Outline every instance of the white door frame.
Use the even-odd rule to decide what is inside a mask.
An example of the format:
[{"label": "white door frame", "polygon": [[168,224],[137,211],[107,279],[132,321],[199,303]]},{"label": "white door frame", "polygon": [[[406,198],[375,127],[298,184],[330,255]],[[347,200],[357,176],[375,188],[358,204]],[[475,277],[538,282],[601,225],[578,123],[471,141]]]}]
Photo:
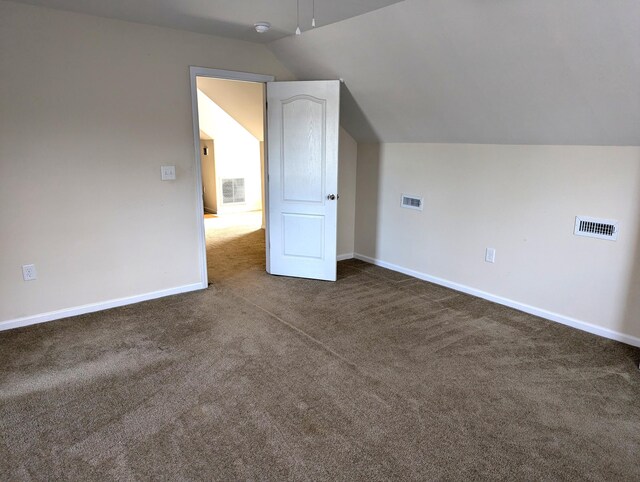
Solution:
[{"label": "white door frame", "polygon": [[[271,82],[275,80],[275,76],[235,71],[222,70],[218,69],[190,66],[190,76],[192,111],[195,154],[196,180],[196,215],[198,234],[198,250],[200,262],[200,272],[201,288],[208,288],[208,282],[206,247],[206,243],[203,214],[204,210],[202,193],[203,189],[200,149],[200,131],[198,113],[197,90],[196,77],[207,77],[261,83],[266,86],[266,82]],[[270,272],[268,233],[269,226],[268,211],[268,185],[267,178],[268,166],[266,124],[266,114],[264,120],[264,130],[265,134],[264,145],[264,192],[265,204],[263,208],[265,215],[266,255],[266,262],[267,272]],[[266,107],[266,93],[265,91],[264,100]]]}]

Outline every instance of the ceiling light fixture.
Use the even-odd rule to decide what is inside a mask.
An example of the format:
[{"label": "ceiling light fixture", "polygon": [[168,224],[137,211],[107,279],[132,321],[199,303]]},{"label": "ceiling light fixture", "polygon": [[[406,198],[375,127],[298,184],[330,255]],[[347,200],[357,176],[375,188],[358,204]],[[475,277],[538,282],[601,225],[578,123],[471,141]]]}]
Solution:
[{"label": "ceiling light fixture", "polygon": [[316,24],[315,19],[315,0],[312,0],[312,25],[311,23],[312,28],[315,28]]},{"label": "ceiling light fixture", "polygon": [[263,33],[267,31],[271,28],[271,24],[268,22],[258,22],[254,24],[254,27],[257,33]]},{"label": "ceiling light fixture", "polygon": [[299,5],[299,0],[295,0],[297,1],[297,27],[295,33],[297,35],[301,35],[301,32],[299,24],[300,24]]}]

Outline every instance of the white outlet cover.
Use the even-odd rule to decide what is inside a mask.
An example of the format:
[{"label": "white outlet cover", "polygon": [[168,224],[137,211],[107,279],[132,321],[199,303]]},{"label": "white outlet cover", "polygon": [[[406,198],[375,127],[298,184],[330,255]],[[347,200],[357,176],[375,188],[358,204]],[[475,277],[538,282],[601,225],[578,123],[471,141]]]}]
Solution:
[{"label": "white outlet cover", "polygon": [[175,180],[176,178],[176,173],[175,166],[161,166],[161,178],[163,181],[168,180]]},{"label": "white outlet cover", "polygon": [[36,280],[37,278],[37,272],[35,266],[36,265],[30,264],[28,265],[23,265],[22,267],[23,277],[24,281]]}]

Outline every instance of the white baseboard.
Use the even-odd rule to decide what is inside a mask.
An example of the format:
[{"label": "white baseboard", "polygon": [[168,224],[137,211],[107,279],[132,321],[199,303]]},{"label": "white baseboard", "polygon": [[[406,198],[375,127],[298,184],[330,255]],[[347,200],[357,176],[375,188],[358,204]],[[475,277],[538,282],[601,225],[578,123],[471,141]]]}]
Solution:
[{"label": "white baseboard", "polygon": [[341,254],[337,255],[337,261],[340,261],[354,258],[354,253],[347,253],[345,254]]},{"label": "white baseboard", "polygon": [[633,346],[640,347],[640,338],[629,335],[605,328],[583,321],[539,308],[485,292],[471,287],[423,273],[357,253],[353,256],[360,260],[423,280],[475,296],[549,320],[610,339],[628,344]]},{"label": "white baseboard", "polygon": [[41,323],[103,310],[168,296],[203,289],[207,287],[201,283],[196,283],[188,285],[127,297],[73,307],[39,314],[0,322],[0,331]]}]

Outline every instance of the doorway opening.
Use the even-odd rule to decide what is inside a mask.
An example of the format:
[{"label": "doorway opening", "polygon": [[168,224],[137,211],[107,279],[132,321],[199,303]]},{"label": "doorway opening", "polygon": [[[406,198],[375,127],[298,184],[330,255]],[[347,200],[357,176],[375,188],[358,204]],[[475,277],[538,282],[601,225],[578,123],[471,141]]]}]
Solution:
[{"label": "doorway opening", "polygon": [[266,217],[265,152],[265,82],[273,79],[266,76],[214,70],[192,68],[192,96],[194,111],[194,132],[199,160],[198,173],[202,190],[199,202],[200,221],[202,225],[205,249],[204,254],[203,273],[208,281],[219,281],[247,269],[265,269],[267,256],[265,243]]},{"label": "doorway opening", "polygon": [[[228,100],[226,96],[212,99],[198,88],[200,77],[258,83],[262,93],[262,101],[259,106],[262,111],[262,142],[261,157],[261,191],[265,247],[264,267],[268,274],[331,281],[336,281],[337,255],[339,125],[340,81],[293,81],[277,82],[270,76],[191,67],[192,107],[196,156],[196,205],[200,234],[199,245],[203,288],[207,286],[209,266],[207,256],[204,217],[206,188],[203,189],[202,159],[205,151],[212,149],[213,157],[217,157],[219,140],[214,127],[206,128],[206,114],[199,112],[199,101],[215,104],[219,112],[230,113],[220,105]],[[229,200],[228,205],[247,204],[249,182],[238,173],[232,171],[227,178],[218,177],[216,184],[216,207],[208,209],[218,215],[225,203],[221,198]],[[235,154],[244,146],[244,141],[235,148],[228,149]],[[266,137],[269,143],[267,156],[264,147]],[[268,122],[265,121],[267,102],[268,98]],[[265,137],[266,123],[270,132]]]}]

